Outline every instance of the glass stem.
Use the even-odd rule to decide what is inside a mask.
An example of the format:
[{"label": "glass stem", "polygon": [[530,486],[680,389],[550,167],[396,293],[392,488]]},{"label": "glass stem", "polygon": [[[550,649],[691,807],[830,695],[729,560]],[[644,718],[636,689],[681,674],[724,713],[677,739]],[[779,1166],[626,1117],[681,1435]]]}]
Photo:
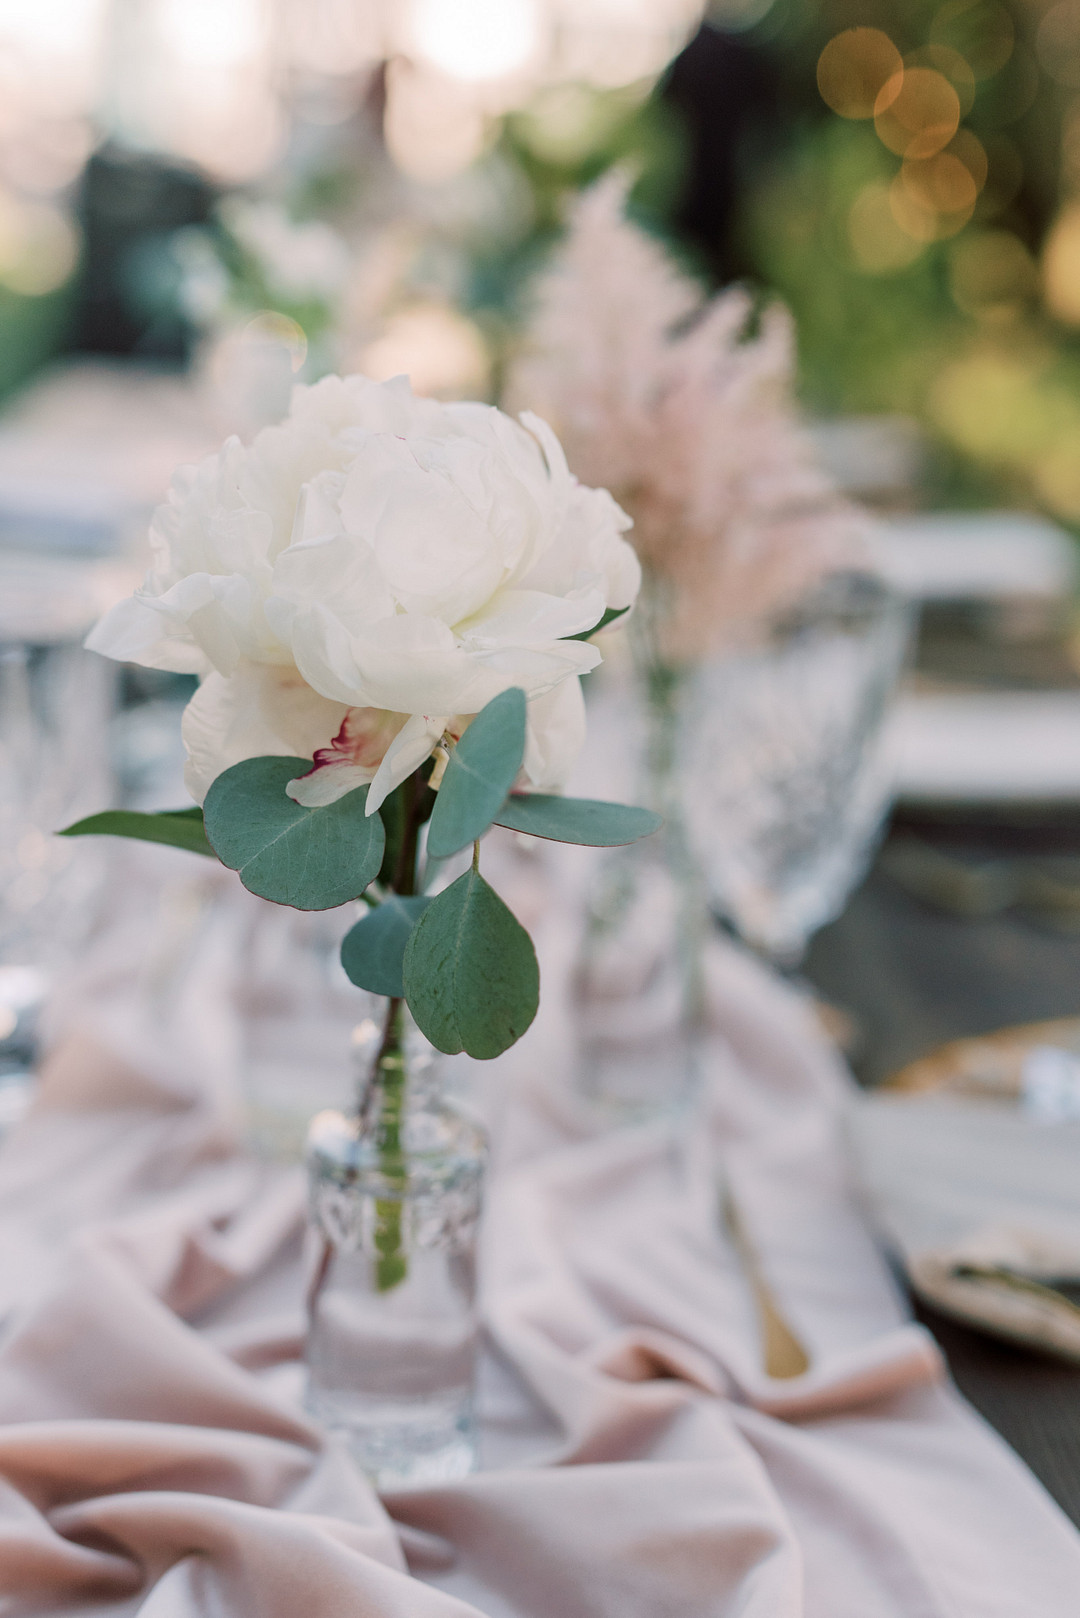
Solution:
[{"label": "glass stem", "polygon": [[645,746],[646,796],[649,806],[665,817],[661,833],[668,866],[675,883],[679,910],[679,937],[683,1019],[693,1044],[705,1021],[704,947],[708,929],[708,918],[703,883],[691,851],[680,800],[678,748],[681,720],[682,671],[653,655],[646,659],[644,673],[647,703],[647,732]]}]

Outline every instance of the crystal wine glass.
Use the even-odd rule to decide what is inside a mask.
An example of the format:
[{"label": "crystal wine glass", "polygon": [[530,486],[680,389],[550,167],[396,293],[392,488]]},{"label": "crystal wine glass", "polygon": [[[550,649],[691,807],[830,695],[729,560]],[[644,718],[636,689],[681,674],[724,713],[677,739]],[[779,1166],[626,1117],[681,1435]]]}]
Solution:
[{"label": "crystal wine glass", "polygon": [[890,803],[891,781],[882,743],[883,725],[911,637],[912,613],[909,604],[874,574],[851,572],[831,576],[795,608],[769,625],[767,635],[753,646],[704,663],[685,679],[680,730],[680,774],[686,832],[712,907],[747,942],[782,965],[797,965],[813,932],[837,915],[868,865]]}]

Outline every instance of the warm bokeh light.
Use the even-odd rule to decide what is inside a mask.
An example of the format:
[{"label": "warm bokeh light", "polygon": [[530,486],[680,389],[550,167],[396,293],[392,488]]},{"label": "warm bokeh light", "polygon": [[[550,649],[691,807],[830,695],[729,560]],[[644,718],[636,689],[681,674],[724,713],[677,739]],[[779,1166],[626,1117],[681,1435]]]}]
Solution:
[{"label": "warm bokeh light", "polygon": [[976,92],[976,79],[971,66],[961,54],[950,46],[931,44],[909,54],[904,59],[904,68],[911,69],[920,67],[928,68],[941,74],[954,87],[959,100],[961,117],[965,117],[973,108]]},{"label": "warm bokeh light", "polygon": [[1019,456],[1033,456],[1062,425],[1067,425],[1074,406],[1071,400],[1039,399],[1035,392],[1040,370],[1045,363],[1043,356],[1004,352],[989,346],[970,353],[942,368],[931,396],[931,410],[938,425],[950,440],[976,458],[1013,461]]},{"label": "warm bokeh light", "polygon": [[1039,64],[1048,75],[1058,83],[1070,88],[1080,88],[1080,0],[1062,0],[1042,17],[1037,31],[1035,46]]},{"label": "warm bokeh light", "polygon": [[1044,294],[1047,307],[1057,318],[1067,324],[1080,326],[1080,203],[1072,203],[1065,207],[1059,215],[1045,242],[1042,259]]},{"label": "warm bokeh light", "polygon": [[[385,128],[389,153],[410,178],[437,184],[466,168],[483,150],[494,122],[546,89],[569,84],[592,90],[652,84],[700,23],[706,0],[0,0],[0,177],[34,192],[57,191],[76,179],[94,138],[104,134],[133,149],[176,155],[225,185],[247,183],[269,170],[282,154],[294,123],[328,128],[348,122],[367,95],[379,96],[371,76],[380,63],[388,66]],[[725,0],[717,21],[740,29],[768,12],[772,0]]]},{"label": "warm bokeh light", "polygon": [[874,110],[875,128],[884,145],[897,154],[914,160],[929,158],[946,146],[958,129],[961,113],[959,97],[950,82],[938,71],[926,67],[902,71],[886,82],[879,93]]},{"label": "warm bokeh light", "polygon": [[900,175],[901,184],[919,206],[934,214],[945,216],[964,215],[967,219],[974,209],[978,188],[969,168],[956,156],[949,152],[939,152],[929,159],[905,160]]},{"label": "warm bokeh light", "polygon": [[1034,481],[1037,492],[1056,514],[1072,522],[1080,521],[1080,425],[1071,433],[1065,434],[1043,454],[1037,457],[1034,468]]},{"label": "warm bokeh light", "polygon": [[0,194],[0,285],[26,296],[41,296],[56,290],[68,280],[77,263],[80,246],[78,230],[69,215],[51,203],[27,201],[8,191]]},{"label": "warm bokeh light", "polygon": [[250,344],[274,343],[283,347],[288,354],[291,370],[295,373],[300,371],[307,356],[308,344],[306,335],[297,321],[277,311],[264,309],[251,318],[242,329],[241,340]]},{"label": "warm bokeh light", "polygon": [[489,122],[483,106],[462,84],[431,68],[399,59],[390,64],[387,74],[387,102],[384,120],[384,133],[388,149],[398,167],[412,178],[429,184],[445,180],[469,166],[483,151]]},{"label": "warm bokeh light", "polygon": [[364,349],[359,359],[362,371],[380,382],[401,374],[409,376],[415,393],[446,397],[484,397],[490,384],[490,358],[482,336],[476,325],[459,312],[443,304],[417,304],[390,317],[384,334]]},{"label": "warm bokeh light", "polygon": [[76,181],[97,137],[91,118],[104,61],[104,36],[108,13],[105,0],[0,0],[0,217],[0,284],[27,296],[40,296],[57,289],[71,276],[80,251],[79,234],[66,208],[53,200]]},{"label": "warm bokeh light", "polygon": [[497,78],[526,69],[541,45],[541,11],[537,0],[413,0],[411,30],[417,52],[448,75],[468,82]]},{"label": "warm bokeh light", "polygon": [[936,240],[941,233],[941,218],[935,209],[905,182],[905,176],[901,173],[894,180],[889,188],[889,203],[895,221],[899,228],[916,242],[925,244]]},{"label": "warm bokeh light", "polygon": [[103,17],[104,0],[0,0],[0,41],[31,56],[73,56],[94,48]]},{"label": "warm bokeh light", "polygon": [[893,210],[889,186],[882,184],[869,184],[858,193],[848,215],[848,237],[854,260],[861,270],[870,274],[889,274],[907,268],[921,253],[923,244],[899,225]]},{"label": "warm bokeh light", "polygon": [[853,120],[870,119],[886,85],[895,84],[895,94],[899,91],[903,65],[900,53],[889,37],[879,29],[860,27],[846,30],[835,36],[823,50],[817,64],[817,83],[823,99],[840,116]]},{"label": "warm bokeh light", "polygon": [[388,54],[388,31],[379,6],[352,0],[279,0],[281,11],[282,44],[287,57],[304,71],[333,77],[351,75],[375,63]]},{"label": "warm bokeh light", "polygon": [[950,289],[955,302],[966,313],[993,318],[1014,315],[1039,291],[1038,269],[1026,247],[1012,232],[1004,230],[983,230],[966,234],[952,246],[949,259]]},{"label": "warm bokeh light", "polygon": [[72,116],[22,121],[2,142],[2,164],[4,175],[16,186],[28,192],[47,195],[63,190],[76,181],[96,142],[96,133],[88,118]]},{"label": "warm bokeh light", "polygon": [[946,149],[947,153],[959,159],[968,170],[975,184],[976,192],[981,192],[986,184],[989,173],[989,161],[986,149],[976,135],[968,129],[960,128]]},{"label": "warm bokeh light", "polygon": [[[547,33],[548,57],[542,77],[549,83],[579,83],[604,88],[616,88],[656,77],[695,28],[704,8],[702,0],[545,0],[551,21]],[[770,10],[771,0],[715,0],[709,9],[710,18],[718,27],[741,29],[749,26]]]},{"label": "warm bokeh light", "polygon": [[229,82],[199,70],[182,88],[178,85],[168,124],[161,124],[149,144],[170,151],[204,169],[213,179],[226,184],[242,184],[265,172],[282,152],[287,131],[282,107],[257,73]]},{"label": "warm bokeh light", "polygon": [[258,53],[266,43],[270,19],[262,0],[157,0],[157,25],[162,38],[179,59],[206,67],[225,67],[238,63]]},{"label": "warm bokeh light", "polygon": [[1053,349],[1037,343],[1005,346],[990,339],[943,367],[930,397],[932,418],[948,440],[977,460],[1013,469],[1029,480],[1038,499],[1058,516],[1070,521],[1080,520],[1080,400],[1066,378],[1055,373]]},{"label": "warm bokeh light", "polygon": [[139,72],[113,74],[102,87],[101,119],[109,131],[136,149],[170,152],[203,168],[212,178],[227,183],[243,182],[264,171],[280,152],[285,130],[282,102],[275,76],[273,21],[264,0],[150,0],[141,9],[119,13],[113,47],[139,62]]}]

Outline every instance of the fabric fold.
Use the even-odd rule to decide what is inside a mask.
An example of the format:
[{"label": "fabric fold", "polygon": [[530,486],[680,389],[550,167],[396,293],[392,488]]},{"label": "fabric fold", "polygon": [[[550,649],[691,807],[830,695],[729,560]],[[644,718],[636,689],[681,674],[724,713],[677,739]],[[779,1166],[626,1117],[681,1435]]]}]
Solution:
[{"label": "fabric fold", "polygon": [[[574,1087],[578,1032],[571,982],[589,860],[532,849],[507,835],[485,844],[485,870],[535,930],[546,1001],[531,1033],[500,1062],[454,1070],[493,1130],[493,1167],[483,1238],[481,1289],[487,1341],[480,1372],[481,1472],[460,1482],[374,1494],[340,1441],[319,1430],[303,1411],[303,1186],[296,1170],[256,1162],[242,1146],[236,1099],[270,1057],[279,1083],[282,1041],[258,1035],[260,1017],[281,1019],[280,995],[259,984],[258,930],[282,922],[221,882],[204,890],[182,949],[119,917],[105,973],[106,940],[71,985],[36,1110],[0,1151],[0,1611],[75,1618],[479,1618],[1073,1618],[1080,1581],[1080,1537],[1013,1454],[957,1397],[929,1337],[912,1323],[853,1197],[840,1124],[852,1086],[806,1003],[756,963],[718,940],[707,959],[710,1020],[706,1083],[692,1130],[600,1129]],[[805,1375],[768,1377],[750,1252],[810,1359]],[[299,934],[276,955],[275,983],[301,977],[312,947]],[[346,1050],[356,1002],[342,1002],[334,1036]],[[733,1197],[749,1246],[734,1242],[722,1209]],[[298,1087],[312,1071],[311,1047],[297,1039]]]}]

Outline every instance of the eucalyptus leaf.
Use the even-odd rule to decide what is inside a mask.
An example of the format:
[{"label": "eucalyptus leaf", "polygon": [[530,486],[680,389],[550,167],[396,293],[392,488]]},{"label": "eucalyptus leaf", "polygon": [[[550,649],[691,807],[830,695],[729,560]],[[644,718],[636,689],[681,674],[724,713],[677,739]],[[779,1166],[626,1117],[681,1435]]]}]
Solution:
[{"label": "eucalyptus leaf", "polygon": [[495,1058],[522,1036],[534,1019],[539,999],[539,969],[530,936],[474,867],[431,901],[414,928],[405,949],[403,975],[405,997],[416,1022],[431,1043],[446,1054],[465,1052],[477,1059]]},{"label": "eucalyptus leaf", "polygon": [[431,816],[427,846],[431,857],[441,859],[453,855],[482,836],[490,826],[518,774],[525,751],[526,699],[521,688],[511,688],[492,699],[476,716],[451,753]]},{"label": "eucalyptus leaf", "polygon": [[341,946],[341,963],[349,979],[357,986],[377,994],[395,998],[403,996],[402,966],[405,947],[417,920],[431,901],[428,897],[390,894],[381,904],[358,922],[346,935]]},{"label": "eucalyptus leaf", "polygon": [[620,846],[634,842],[655,832],[662,824],[662,816],[642,808],[596,800],[571,798],[541,794],[515,794],[507,798],[494,818],[496,824],[521,832],[555,841],[601,847]]},{"label": "eucalyptus leaf", "polygon": [[306,808],[287,797],[286,783],[310,769],[310,761],[296,758],[268,756],[245,760],[222,773],[212,784],[204,805],[206,834],[222,863],[238,872],[245,887],[262,897],[302,910],[327,910],[359,897],[379,872],[386,835],[379,815],[365,816],[368,786],[360,786],[326,807]]},{"label": "eucalyptus leaf", "polygon": [[622,617],[629,611],[629,606],[619,609],[607,608],[601,618],[592,628],[564,638],[568,640],[581,641],[589,641],[591,637]]},{"label": "eucalyptus leaf", "polygon": [[195,806],[181,810],[146,813],[127,810],[109,810],[89,816],[60,831],[58,835],[69,837],[104,834],[169,845],[212,857],[216,854],[204,834],[202,810]]}]

